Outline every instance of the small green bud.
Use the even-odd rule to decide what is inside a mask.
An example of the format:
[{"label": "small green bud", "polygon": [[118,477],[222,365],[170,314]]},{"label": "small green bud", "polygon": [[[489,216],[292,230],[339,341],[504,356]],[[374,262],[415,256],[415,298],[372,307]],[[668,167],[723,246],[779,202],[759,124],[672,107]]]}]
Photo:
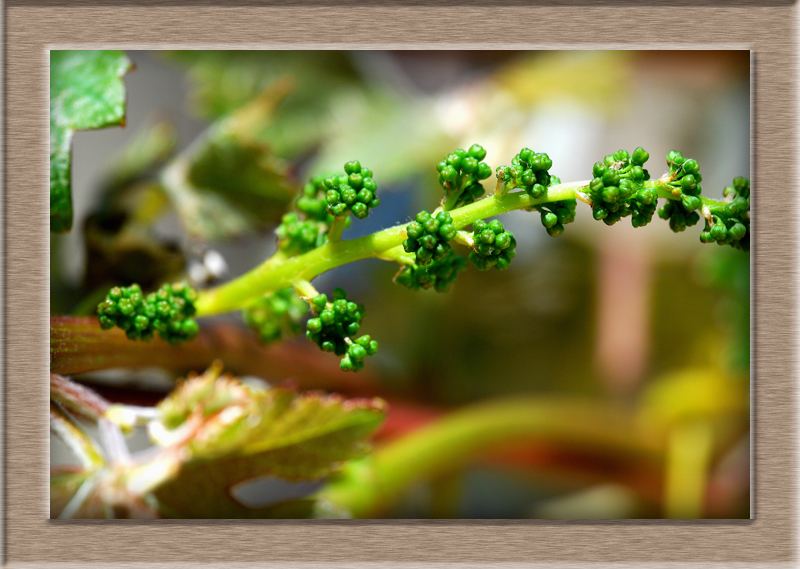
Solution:
[{"label": "small green bud", "polygon": [[640,166],[647,162],[649,158],[649,153],[641,147],[637,147],[634,151],[631,157],[631,161],[636,165]]},{"label": "small green bud", "polygon": [[347,162],[344,167],[344,171],[348,174],[355,174],[361,172],[361,165],[359,161],[353,160],[354,161]]}]

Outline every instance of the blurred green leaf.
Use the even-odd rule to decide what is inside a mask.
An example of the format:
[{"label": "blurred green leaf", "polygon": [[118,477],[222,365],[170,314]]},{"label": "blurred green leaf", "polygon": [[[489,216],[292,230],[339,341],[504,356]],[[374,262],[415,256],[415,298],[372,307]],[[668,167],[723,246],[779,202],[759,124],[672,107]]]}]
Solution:
[{"label": "blurred green leaf", "polygon": [[113,125],[124,125],[125,115],[125,88],[122,76],[132,68],[132,64],[122,51],[58,50],[50,52],[50,159],[51,231],[62,232],[71,230],[73,214],[71,198],[71,144],[73,133],[77,130],[95,129]]},{"label": "blurred green leaf", "polygon": [[[153,122],[142,128],[135,134],[133,139],[117,157],[108,169],[106,185],[109,192],[127,185],[165,163],[175,150],[177,143],[177,134],[175,125],[168,121],[163,120]],[[116,194],[108,196],[114,198]]]},{"label": "blurred green leaf", "polygon": [[270,146],[257,137],[258,129],[272,120],[275,107],[282,100],[290,86],[284,82],[277,82],[245,105],[212,125],[202,136],[167,168],[162,176],[162,183],[165,191],[177,209],[184,227],[191,236],[205,240],[224,239],[246,235],[277,222],[297,192],[289,177],[287,163],[275,156]]},{"label": "blurred green leaf", "polygon": [[[161,421],[154,424],[151,433],[156,443],[163,448],[164,463],[156,470],[134,470],[128,478],[134,486],[140,486],[145,479],[165,511],[172,517],[209,518],[242,517],[244,507],[231,496],[230,489],[241,482],[268,475],[291,480],[314,480],[324,477],[344,461],[363,455],[366,450],[364,441],[384,420],[386,409],[382,400],[345,400],[337,396],[311,393],[300,395],[278,388],[263,390],[252,389],[231,376],[219,376],[219,369],[214,368],[205,374],[186,381],[159,405]],[[153,472],[158,472],[162,479],[151,478]]]},{"label": "blurred green leaf", "polygon": [[213,51],[193,50],[167,52],[167,57],[186,67],[195,87],[192,97],[195,108],[201,116],[216,119],[227,115],[247,103],[265,89],[280,79],[291,80],[294,86],[293,91],[282,103],[274,121],[264,126],[259,138],[270,142],[278,156],[290,157],[305,152],[327,135],[330,122],[336,112],[332,102],[342,91],[362,91],[362,81],[347,52],[335,50],[315,51],[305,50]]}]

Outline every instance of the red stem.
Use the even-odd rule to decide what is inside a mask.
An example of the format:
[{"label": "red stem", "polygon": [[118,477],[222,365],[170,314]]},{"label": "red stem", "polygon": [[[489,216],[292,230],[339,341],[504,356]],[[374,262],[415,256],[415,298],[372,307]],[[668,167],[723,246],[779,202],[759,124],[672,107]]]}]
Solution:
[{"label": "red stem", "polygon": [[130,341],[120,329],[101,330],[96,318],[50,317],[50,341],[51,373],[68,375],[115,368],[159,367],[180,372],[205,370],[214,360],[221,359],[227,369],[239,375],[254,375],[274,382],[290,379],[296,382],[299,389],[319,389],[344,392],[350,395],[374,396],[381,390],[374,378],[364,371],[356,374],[339,371],[337,359],[321,353],[314,346],[287,342],[271,346],[261,346],[251,331],[235,325],[223,323],[204,326],[196,339],[179,346],[173,346],[157,337],[150,342]]}]

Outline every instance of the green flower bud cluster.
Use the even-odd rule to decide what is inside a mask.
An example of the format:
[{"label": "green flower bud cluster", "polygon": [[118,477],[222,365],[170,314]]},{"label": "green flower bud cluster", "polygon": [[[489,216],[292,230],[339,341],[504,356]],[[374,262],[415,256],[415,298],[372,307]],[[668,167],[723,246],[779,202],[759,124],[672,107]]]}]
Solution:
[{"label": "green flower bud cluster", "polygon": [[191,318],[195,313],[194,303],[198,292],[185,283],[164,284],[158,291],[144,296],[138,283],[127,287],[115,287],[110,290],[105,300],[98,305],[97,312],[101,328],[110,329],[116,326],[124,330],[128,339],[150,341],[156,331],[162,339],[174,344],[193,339],[200,332],[197,322]]},{"label": "green flower bud cluster", "polygon": [[318,175],[313,178],[304,187],[301,195],[297,200],[294,207],[308,219],[315,220],[330,225],[333,221],[333,217],[328,211],[328,203],[325,199],[326,188],[323,181],[330,176]]},{"label": "green flower bud cluster", "polygon": [[437,165],[438,181],[445,189],[447,210],[472,203],[486,192],[479,181],[489,178],[492,173],[491,167],[483,160],[486,155],[486,150],[478,144],[473,144],[468,150],[458,149],[449,154]]},{"label": "green flower bud cluster", "polygon": [[416,264],[425,266],[434,261],[439,261],[445,258],[452,250],[449,243],[456,235],[457,231],[454,226],[450,214],[446,212],[440,212],[434,218],[425,210],[416,215],[415,220],[406,227],[408,237],[403,241],[403,247],[406,253],[416,253]]},{"label": "green flower bud cluster", "polygon": [[512,160],[511,167],[505,166],[498,168],[497,173],[498,178],[513,186],[521,188],[530,196],[537,199],[543,197],[546,192],[546,188],[552,184],[551,176],[548,171],[552,166],[552,161],[546,153],[537,153],[528,148],[523,148]]},{"label": "green flower bud cluster", "polygon": [[284,335],[294,336],[300,333],[302,329],[301,322],[308,311],[308,305],[306,301],[297,296],[292,288],[287,288],[263,297],[243,311],[243,316],[245,323],[256,331],[261,342],[266,344],[280,340]]},{"label": "green flower bud cluster", "polygon": [[362,167],[359,161],[349,161],[344,166],[345,174],[340,176],[331,176],[324,179],[323,184],[326,192],[325,197],[328,205],[327,209],[329,214],[337,218],[344,218],[350,213],[361,220],[367,217],[370,209],[378,206],[381,202],[376,196],[377,185],[372,178],[373,174],[371,170]]},{"label": "green flower bud cluster", "polygon": [[340,288],[336,288],[333,292],[333,301],[329,303],[326,294],[320,294],[311,300],[311,309],[317,316],[308,320],[307,325],[307,338],[318,345],[324,352],[331,352],[343,357],[339,367],[344,371],[358,371],[363,368],[365,357],[374,355],[378,348],[378,343],[370,339],[367,334],[354,341],[350,339],[360,330],[360,323],[364,313],[364,307],[353,302],[348,302],[346,292]]},{"label": "green flower bud cluster", "polygon": [[276,228],[275,232],[278,238],[278,249],[288,256],[294,256],[306,253],[324,244],[327,240],[327,232],[329,227],[326,223],[311,219],[302,219],[297,213],[289,212],[282,217],[282,223]]},{"label": "green flower bud cluster", "polygon": [[545,227],[548,234],[552,237],[556,237],[563,234],[565,224],[574,222],[576,216],[577,200],[572,199],[568,200],[562,200],[535,207],[541,213],[541,223]]},{"label": "green flower bud cluster", "polygon": [[478,220],[473,223],[474,250],[470,253],[469,258],[480,270],[488,270],[494,267],[500,270],[507,269],[516,254],[515,250],[517,243],[512,233],[505,231],[502,223],[497,220],[493,220],[488,223],[482,220]]},{"label": "green flower bud cluster", "polygon": [[750,220],[749,216],[750,204],[750,186],[748,178],[738,177],[733,180],[733,185],[728,186],[722,191],[727,203],[723,206],[710,207],[709,210],[712,215],[713,225],[706,220],[704,231],[700,235],[701,242],[706,243],[716,242],[721,245],[729,244],[735,248],[749,251],[750,229]]},{"label": "green flower bud cluster", "polygon": [[[574,222],[576,214],[577,203],[577,199],[568,199],[535,206],[533,209],[540,212],[541,216],[541,222],[548,234],[552,237],[556,237],[564,233],[564,225]],[[561,183],[560,178],[550,175],[550,185],[556,185]]]},{"label": "green flower bud cluster", "polygon": [[667,157],[667,163],[670,168],[669,185],[675,200],[670,200],[658,211],[659,217],[669,221],[670,228],[675,232],[680,232],[698,223],[700,219],[700,215],[696,210],[700,209],[702,202],[700,196],[702,189],[700,183],[702,179],[697,161],[693,159],[686,159],[679,151],[671,150]]},{"label": "green flower bud cluster", "polygon": [[[328,211],[328,203],[324,196],[327,189],[323,183],[328,176],[317,176],[304,186],[301,194],[294,204],[295,212],[290,212],[284,215],[281,223],[275,230],[278,240],[278,249],[288,256],[294,256],[306,253],[326,243],[327,239],[327,234],[335,218]],[[345,220],[345,227],[350,225],[350,217]]]},{"label": "green flower bud cluster", "polygon": [[602,162],[597,162],[593,167],[593,178],[589,185],[589,194],[592,200],[593,217],[597,220],[601,220],[608,225],[612,225],[624,217],[632,216],[632,227],[642,227],[651,221],[657,207],[657,189],[643,187],[643,183],[650,179],[649,172],[642,167],[649,158],[649,154],[643,148],[639,147],[631,154],[624,150],[606,156]]},{"label": "green flower bud cluster", "polygon": [[432,287],[438,292],[447,292],[461,270],[466,269],[468,263],[466,257],[451,252],[441,260],[432,262],[426,266],[422,266],[415,264],[405,266],[395,278],[395,282],[403,285],[412,290],[428,289]]}]

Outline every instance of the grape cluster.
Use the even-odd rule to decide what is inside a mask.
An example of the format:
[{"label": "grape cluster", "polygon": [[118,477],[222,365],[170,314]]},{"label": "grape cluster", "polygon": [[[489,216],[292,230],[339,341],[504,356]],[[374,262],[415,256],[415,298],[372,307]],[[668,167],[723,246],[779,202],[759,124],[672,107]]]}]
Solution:
[{"label": "grape cluster", "polygon": [[749,216],[750,202],[750,186],[748,178],[738,177],[733,180],[733,185],[728,186],[722,191],[727,203],[723,206],[708,207],[714,221],[713,225],[706,220],[704,231],[700,235],[701,242],[706,243],[715,242],[721,245],[728,244],[738,249],[749,251],[750,229],[750,220]]},{"label": "grape cluster", "polygon": [[357,219],[363,219],[368,216],[369,210],[379,205],[380,201],[376,196],[377,185],[372,177],[372,171],[362,167],[359,161],[349,161],[344,166],[345,175],[328,177],[323,180],[328,213],[337,218],[344,218],[351,212]]},{"label": "grape cluster", "polygon": [[330,176],[318,175],[310,180],[304,187],[302,194],[297,200],[295,204],[296,209],[306,216],[306,218],[326,223],[329,226],[333,221],[333,217],[328,211],[328,203],[323,196],[324,196],[326,189],[323,181]]},{"label": "grape cluster", "polygon": [[624,150],[606,156],[604,161],[595,163],[593,170],[593,178],[589,185],[589,194],[592,200],[593,217],[597,220],[601,220],[608,225],[612,225],[624,217],[631,216],[633,227],[642,227],[651,221],[657,207],[657,189],[643,187],[643,183],[650,179],[649,172],[642,167],[649,158],[649,154],[643,148],[639,147],[631,154]]},{"label": "grape cluster", "polygon": [[478,220],[473,223],[474,250],[470,253],[469,258],[480,270],[488,270],[494,267],[500,270],[508,268],[515,255],[516,241],[512,233],[505,231],[502,223],[497,220],[493,220],[488,223],[482,220]]},{"label": "grape cluster", "polygon": [[243,311],[243,316],[245,323],[256,331],[261,342],[266,344],[280,340],[285,335],[295,336],[301,332],[301,321],[308,311],[308,306],[306,302],[295,294],[292,288],[287,288],[263,297]]},{"label": "grape cluster", "polygon": [[325,223],[311,219],[301,219],[297,213],[289,212],[282,217],[282,223],[276,228],[275,232],[278,238],[278,249],[288,256],[294,256],[306,253],[324,244],[327,240],[327,233],[329,226]]},{"label": "grape cluster", "polygon": [[[542,225],[546,228],[547,233],[552,237],[556,237],[564,233],[564,225],[574,222],[576,214],[577,203],[577,199],[568,199],[548,203],[535,206],[534,209],[540,212]],[[550,185],[560,184],[561,180],[558,177],[550,175]]]},{"label": "grape cluster", "polygon": [[468,150],[456,149],[437,165],[439,183],[444,187],[446,196],[446,210],[472,203],[483,195],[485,191],[480,181],[489,178],[492,173],[491,167],[483,160],[486,155],[486,150],[478,144],[474,144]]},{"label": "grape cluster", "polygon": [[158,291],[144,296],[138,283],[127,287],[115,287],[110,290],[105,300],[98,305],[97,312],[101,328],[110,329],[116,326],[124,330],[128,339],[150,341],[156,331],[162,339],[174,344],[193,339],[198,334],[199,328],[197,322],[191,318],[195,313],[194,303],[197,298],[197,292],[185,283],[164,284]]},{"label": "grape cluster", "polygon": [[446,212],[440,212],[434,218],[426,211],[422,211],[415,216],[415,220],[407,226],[407,237],[403,242],[403,247],[406,253],[415,253],[417,265],[430,265],[432,261],[439,261],[445,258],[452,250],[449,243],[456,235],[457,231],[454,226],[450,214]]},{"label": "grape cluster", "polygon": [[425,267],[415,264],[405,266],[398,274],[394,280],[412,290],[428,289],[432,287],[438,292],[447,292],[461,270],[467,269],[467,258],[452,252],[438,261],[434,261]]},{"label": "grape cluster", "polygon": [[513,187],[520,187],[530,196],[538,199],[545,195],[547,187],[553,184],[549,170],[552,166],[552,161],[546,153],[537,153],[528,148],[523,148],[512,160],[511,167],[505,166],[498,168],[497,174],[498,178],[506,182],[506,184],[513,183]]},{"label": "grape cluster", "polygon": [[378,348],[378,343],[370,339],[367,334],[354,341],[350,339],[360,330],[360,323],[364,313],[364,307],[353,302],[347,302],[347,293],[339,287],[333,290],[333,300],[329,303],[326,294],[320,294],[312,299],[311,304],[312,310],[317,316],[308,320],[307,325],[307,338],[318,345],[324,352],[332,352],[339,356],[344,356],[339,367],[344,371],[358,371],[363,368],[365,357],[374,355]]},{"label": "grape cluster", "polygon": [[310,251],[324,244],[327,240],[327,233],[334,219],[327,211],[328,203],[320,194],[324,194],[323,176],[317,176],[304,186],[302,193],[296,201],[294,207],[297,211],[286,213],[282,218],[282,223],[276,228],[275,232],[278,238],[278,249],[288,256],[300,255]]},{"label": "grape cluster", "polygon": [[700,184],[702,179],[697,161],[693,159],[686,159],[679,151],[671,150],[667,157],[667,163],[670,168],[669,185],[675,200],[670,200],[658,211],[659,217],[669,221],[670,228],[675,232],[680,232],[698,223],[700,216],[696,210],[700,208],[702,203],[700,196],[702,188]]}]

